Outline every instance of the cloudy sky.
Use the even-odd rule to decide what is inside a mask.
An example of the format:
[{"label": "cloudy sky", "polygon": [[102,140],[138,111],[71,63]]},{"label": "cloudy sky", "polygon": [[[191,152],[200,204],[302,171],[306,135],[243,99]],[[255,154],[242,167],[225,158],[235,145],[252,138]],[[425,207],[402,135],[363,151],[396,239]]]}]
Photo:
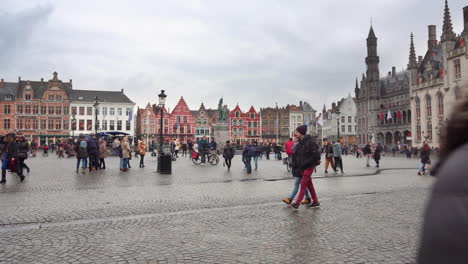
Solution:
[{"label": "cloudy sky", "polygon": [[[394,65],[400,70],[407,65],[410,33],[414,31],[417,54],[424,55],[427,38],[427,25],[435,24],[440,38],[444,4],[444,0],[297,0],[293,1],[277,0],[131,0],[0,0],[0,77],[8,81],[16,81],[20,75],[23,80],[50,79],[53,71],[57,71],[61,80],[73,79],[75,89],[125,90],[126,94],[140,106],[156,102],[159,90],[166,89],[169,107],[173,107],[183,95],[191,108],[198,108],[202,101],[209,107],[216,108],[220,96],[232,108],[237,103],[245,109],[251,105],[261,107],[297,103],[301,100],[309,102],[317,109],[353,92],[356,76],[360,77],[365,70],[366,39],[372,19],[379,42],[380,67],[382,75]],[[467,0],[449,0],[455,32],[460,33],[463,27],[462,9]]]}]

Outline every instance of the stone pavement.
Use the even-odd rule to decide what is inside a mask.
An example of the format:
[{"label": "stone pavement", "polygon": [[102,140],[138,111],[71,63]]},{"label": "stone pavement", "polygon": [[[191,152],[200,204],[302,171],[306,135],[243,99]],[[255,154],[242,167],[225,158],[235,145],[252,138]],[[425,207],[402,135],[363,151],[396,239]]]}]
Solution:
[{"label": "stone pavement", "polygon": [[234,167],[228,173],[221,164],[215,167],[193,165],[187,158],[175,161],[173,175],[160,175],[154,172],[155,158],[148,157],[147,168],[139,169],[136,160],[132,161],[133,167],[127,174],[117,170],[118,159],[108,158],[108,170],[82,174],[74,173],[75,159],[59,160],[53,156],[26,160],[32,170],[23,184],[10,175],[6,186],[0,186],[0,263],[414,263],[422,215],[427,196],[434,179],[428,176],[416,176],[418,161],[399,158],[383,158],[381,171],[371,168],[363,168],[364,160],[347,157],[344,162],[345,175],[331,174],[325,177],[321,166],[314,181],[322,206],[319,210],[302,208],[296,213],[280,201],[291,192],[293,181],[281,162],[260,160],[258,170],[249,175],[245,174],[238,157],[233,161]]}]

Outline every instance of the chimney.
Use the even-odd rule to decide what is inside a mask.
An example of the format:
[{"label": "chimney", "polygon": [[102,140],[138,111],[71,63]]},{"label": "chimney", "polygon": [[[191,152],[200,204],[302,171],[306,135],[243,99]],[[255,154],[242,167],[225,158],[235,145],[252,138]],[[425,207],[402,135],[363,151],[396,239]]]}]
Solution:
[{"label": "chimney", "polygon": [[43,81],[45,79],[41,78],[41,87],[43,87],[44,86]]},{"label": "chimney", "polygon": [[71,80],[70,78],[70,88],[73,88],[72,78]]},{"label": "chimney", "polygon": [[464,18],[464,33],[467,34],[468,34],[468,6],[466,6],[463,8]]},{"label": "chimney", "polygon": [[418,56],[418,64],[420,64],[422,62],[423,58],[423,56]]},{"label": "chimney", "polygon": [[334,101],[332,104],[332,111],[333,113],[336,112],[336,104]]},{"label": "chimney", "polygon": [[430,51],[434,50],[433,49],[437,44],[436,27],[435,25],[429,25],[428,28],[429,39],[428,40],[428,50]]},{"label": "chimney", "polygon": [[2,78],[0,82],[0,88],[4,88],[5,84],[4,83],[4,79]]},{"label": "chimney", "polygon": [[18,83],[22,82],[21,81],[21,77],[19,75],[18,79]]},{"label": "chimney", "polygon": [[389,78],[391,75],[392,77],[392,72],[390,70],[388,73]]},{"label": "chimney", "polygon": [[300,107],[302,110],[303,103],[304,102],[300,101]]},{"label": "chimney", "polygon": [[396,75],[396,67],[392,67],[392,77],[395,77]]},{"label": "chimney", "polygon": [[121,89],[121,93],[125,92],[124,91],[124,89]]}]

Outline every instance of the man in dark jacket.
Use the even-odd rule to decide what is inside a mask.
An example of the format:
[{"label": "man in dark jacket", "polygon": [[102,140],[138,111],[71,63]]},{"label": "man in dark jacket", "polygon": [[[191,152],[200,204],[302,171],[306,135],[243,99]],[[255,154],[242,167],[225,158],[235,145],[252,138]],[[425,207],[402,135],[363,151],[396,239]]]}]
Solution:
[{"label": "man in dark jacket", "polygon": [[225,163],[228,168],[228,172],[230,170],[232,158],[233,158],[235,154],[235,150],[233,148],[230,143],[230,141],[226,141],[226,144],[223,150],[223,156],[225,160]]},{"label": "man in dark jacket", "polygon": [[371,151],[371,147],[369,143],[368,144],[367,143],[363,149],[363,153],[366,157],[366,167],[370,167],[369,160],[370,162],[370,156],[372,152]]},{"label": "man in dark jacket", "polygon": [[93,167],[96,171],[97,170],[99,166],[98,161],[98,153],[99,155],[98,148],[98,143],[94,135],[92,133],[87,141],[87,151],[89,159],[89,171],[92,171]]},{"label": "man in dark jacket", "polygon": [[25,160],[28,158],[29,148],[30,150],[29,145],[24,136],[20,136],[17,142],[18,148],[18,168],[22,176],[23,174],[23,168],[26,168],[28,173],[30,172],[30,168],[26,165]]},{"label": "man in dark jacket", "polygon": [[313,207],[311,208],[319,207],[320,205],[315,189],[313,185],[311,176],[314,171],[316,166],[320,164],[321,153],[319,147],[310,136],[311,135],[306,135],[307,130],[307,126],[303,125],[297,128],[294,135],[299,141],[294,153],[293,158],[293,170],[299,170],[302,175],[300,191],[295,203],[291,205],[293,208],[297,209],[302,202],[304,196],[307,188],[308,189],[312,197],[313,202],[306,207]]},{"label": "man in dark jacket", "polygon": [[[18,162],[15,163],[15,162],[17,158],[17,146],[15,140],[15,134],[11,133],[9,133],[6,138],[6,141],[4,142],[4,146],[0,154],[0,156],[2,160],[2,169],[1,167],[2,175],[2,179],[0,182],[2,184],[6,183],[6,172],[9,167],[12,171],[16,171],[21,180],[22,181],[23,181],[25,177],[19,172],[18,167]],[[11,164],[15,164],[16,168],[10,168]]]}]

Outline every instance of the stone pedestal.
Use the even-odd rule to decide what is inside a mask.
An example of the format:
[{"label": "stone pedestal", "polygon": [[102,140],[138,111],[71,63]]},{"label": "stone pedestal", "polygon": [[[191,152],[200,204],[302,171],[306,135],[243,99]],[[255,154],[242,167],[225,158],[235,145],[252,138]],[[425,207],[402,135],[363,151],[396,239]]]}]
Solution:
[{"label": "stone pedestal", "polygon": [[222,152],[222,150],[226,144],[226,140],[230,140],[230,133],[228,124],[223,123],[219,123],[214,125],[213,126],[213,137],[217,144],[217,147],[220,152]]}]

